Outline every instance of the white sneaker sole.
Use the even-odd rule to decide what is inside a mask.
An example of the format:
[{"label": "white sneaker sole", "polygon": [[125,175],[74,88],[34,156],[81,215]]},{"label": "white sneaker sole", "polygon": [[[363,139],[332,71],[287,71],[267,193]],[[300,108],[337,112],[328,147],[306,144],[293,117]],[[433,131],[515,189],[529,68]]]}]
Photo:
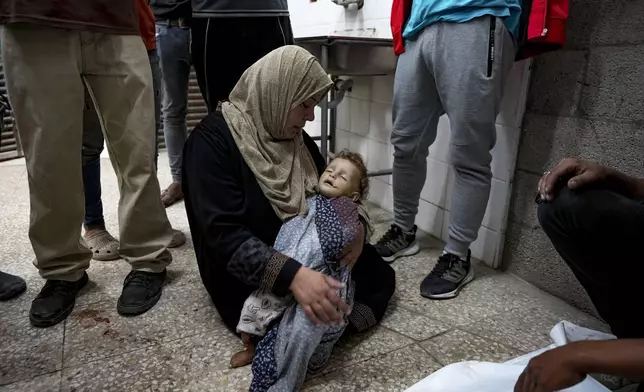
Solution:
[{"label": "white sneaker sole", "polygon": [[418,244],[415,240],[409,247],[403,249],[389,257],[383,257],[383,260],[387,262],[387,263],[391,263],[395,261],[397,258],[415,255],[416,254],[418,253],[420,249]]}]

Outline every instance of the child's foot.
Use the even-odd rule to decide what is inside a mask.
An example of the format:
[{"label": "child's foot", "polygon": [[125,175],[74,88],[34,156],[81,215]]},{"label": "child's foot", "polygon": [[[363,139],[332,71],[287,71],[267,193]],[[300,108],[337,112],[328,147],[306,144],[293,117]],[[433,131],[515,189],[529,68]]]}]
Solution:
[{"label": "child's foot", "polygon": [[255,353],[255,346],[251,340],[251,338],[249,334],[245,332],[241,333],[242,342],[244,346],[244,350],[237,353],[232,356],[230,363],[231,368],[236,368],[245,366],[252,363]]},{"label": "child's foot", "polygon": [[246,349],[237,353],[232,356],[230,363],[230,368],[236,368],[245,366],[253,362],[254,355],[255,351],[253,347],[247,347]]}]

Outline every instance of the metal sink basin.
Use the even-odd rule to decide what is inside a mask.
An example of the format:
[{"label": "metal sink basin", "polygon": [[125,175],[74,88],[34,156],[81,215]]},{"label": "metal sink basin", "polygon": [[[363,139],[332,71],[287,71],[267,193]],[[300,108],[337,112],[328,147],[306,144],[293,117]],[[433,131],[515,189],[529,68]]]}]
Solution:
[{"label": "metal sink basin", "polygon": [[396,57],[393,52],[391,39],[341,37],[331,36],[324,36],[322,37],[311,37],[295,39],[296,44],[306,49],[319,59],[323,67],[332,75],[357,76],[369,76],[393,74],[396,66]]}]

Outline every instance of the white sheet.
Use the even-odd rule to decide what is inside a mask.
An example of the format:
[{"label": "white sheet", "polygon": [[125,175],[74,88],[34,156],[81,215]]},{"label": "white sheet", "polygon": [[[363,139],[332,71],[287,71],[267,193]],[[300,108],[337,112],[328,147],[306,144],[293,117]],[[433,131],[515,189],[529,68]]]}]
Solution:
[{"label": "white sheet", "polygon": [[[552,328],[550,335],[554,343],[547,347],[511,360],[501,364],[495,363],[472,361],[461,362],[449,365],[435,372],[411,387],[405,392],[513,392],[516,381],[530,359],[545,351],[571,342],[583,340],[601,340],[614,339],[615,336],[581,327],[566,321],[562,321]],[[563,390],[567,392],[611,392],[609,390],[591,377],[587,377],[583,382],[573,387]]]}]

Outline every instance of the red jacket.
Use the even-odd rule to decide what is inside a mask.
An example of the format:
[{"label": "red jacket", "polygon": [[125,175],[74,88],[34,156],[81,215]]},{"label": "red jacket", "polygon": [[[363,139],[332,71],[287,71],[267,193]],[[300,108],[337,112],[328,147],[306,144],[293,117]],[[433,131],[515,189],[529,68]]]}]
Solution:
[{"label": "red jacket", "polygon": [[393,0],[392,7],[392,11],[390,19],[390,23],[393,37],[393,45],[395,54],[400,56],[404,51],[404,40],[402,36],[403,30],[410,14],[413,0]]},{"label": "red jacket", "polygon": [[[523,0],[521,20],[519,31],[517,60],[520,60],[558,49],[564,46],[566,38],[566,24],[569,14],[569,0]],[[411,11],[413,0],[393,0],[390,23],[392,31],[394,52],[397,56],[404,52],[404,41],[402,33]]]}]

